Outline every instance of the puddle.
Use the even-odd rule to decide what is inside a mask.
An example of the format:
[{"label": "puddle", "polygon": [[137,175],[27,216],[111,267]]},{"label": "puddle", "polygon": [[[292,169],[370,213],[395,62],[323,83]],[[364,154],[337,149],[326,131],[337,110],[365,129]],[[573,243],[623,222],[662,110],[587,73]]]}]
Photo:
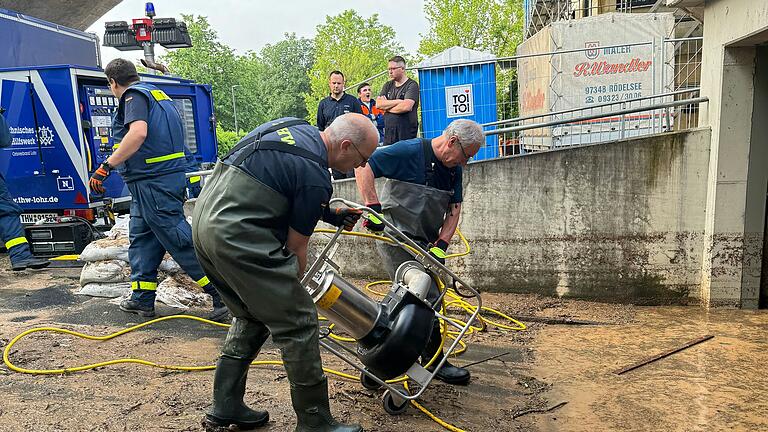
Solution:
[{"label": "puddle", "polygon": [[[692,307],[665,307],[661,308],[638,308],[635,322],[627,325],[578,328],[547,327],[540,332],[535,342],[536,366],[532,375],[553,386],[546,396],[551,404],[568,400],[568,405],[550,413],[538,415],[537,426],[540,431],[692,431],[737,430],[749,431],[768,430],[768,398],[768,381],[765,368],[768,363],[768,311],[708,310]],[[712,339],[619,376],[614,371],[709,334],[714,335]]]}]

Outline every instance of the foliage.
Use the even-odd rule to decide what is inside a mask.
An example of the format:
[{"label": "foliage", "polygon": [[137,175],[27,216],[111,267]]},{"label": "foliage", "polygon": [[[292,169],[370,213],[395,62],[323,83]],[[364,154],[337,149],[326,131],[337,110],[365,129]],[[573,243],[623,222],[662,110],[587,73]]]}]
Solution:
[{"label": "foliage", "polygon": [[246,134],[243,132],[237,133],[233,131],[224,130],[220,124],[217,124],[216,132],[218,144],[218,155],[220,159],[230,151],[230,149]]},{"label": "foliage", "polygon": [[[422,36],[418,52],[426,56],[431,56],[454,46],[458,46],[492,53],[497,57],[506,57],[515,55],[517,46],[522,40],[523,30],[523,9],[521,0],[426,0],[424,8],[425,14],[430,24],[429,32]],[[516,86],[516,69],[505,67],[505,63],[498,63],[496,77],[499,118],[510,118],[517,115],[516,98],[510,88]]]},{"label": "foliage", "polygon": [[314,44],[312,40],[304,38],[297,38],[295,33],[286,33],[284,39],[273,45],[268,44],[261,50],[262,76],[259,93],[264,99],[266,120],[289,116],[301,118],[305,118],[308,114],[304,95],[310,91],[310,83],[308,73],[314,62]]},{"label": "foliage", "polygon": [[453,46],[461,46],[466,48],[490,52],[498,57],[514,55],[517,46],[522,39],[523,12],[521,0],[426,0],[424,7],[425,15],[430,24],[429,31],[422,36],[419,48],[421,54],[431,56]]},{"label": "foliage", "polygon": [[244,55],[236,55],[234,50],[218,40],[217,34],[210,26],[206,17],[200,16],[183,15],[193,42],[193,47],[171,51],[162,59],[173,73],[184,78],[211,85],[214,97],[214,110],[218,121],[224,129],[234,131],[236,112],[238,129],[248,131],[269,120],[287,116],[305,117],[307,113],[303,95],[309,91],[308,71],[314,58],[312,40],[304,38],[299,38],[294,34],[286,34],[284,39],[274,44],[265,46],[259,54],[250,51]]},{"label": "foliage", "polygon": [[205,16],[181,15],[186,23],[193,44],[191,48],[172,50],[167,53],[160,61],[166,64],[173,74],[202,83],[211,84],[214,95],[214,107],[218,122],[229,129],[234,129],[234,124],[231,101],[228,97],[232,85],[237,84],[237,70],[238,62],[233,50],[219,41],[216,31],[211,28]]},{"label": "foliage", "polygon": [[[347,10],[338,15],[326,17],[325,23],[317,26],[317,33],[314,40],[315,52],[314,63],[309,71],[310,89],[305,98],[309,122],[315,123],[318,103],[329,94],[328,74],[335,69],[344,72],[347,86],[351,86],[387,69],[387,60],[396,54],[405,56],[403,46],[396,41],[396,34],[392,27],[381,24],[377,13],[366,19],[353,10]],[[378,91],[386,78],[382,78],[375,83],[374,92]],[[347,92],[357,97],[356,88],[349,88]]]}]

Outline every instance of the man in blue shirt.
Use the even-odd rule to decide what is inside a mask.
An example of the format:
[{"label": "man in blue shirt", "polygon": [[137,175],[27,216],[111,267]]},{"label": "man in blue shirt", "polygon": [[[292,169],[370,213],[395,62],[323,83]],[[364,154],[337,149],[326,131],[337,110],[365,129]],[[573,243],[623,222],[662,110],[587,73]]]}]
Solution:
[{"label": "man in blue shirt", "polygon": [[[381,213],[393,224],[419,244],[437,259],[444,262],[445,252],[458,225],[463,198],[462,179],[462,167],[477,153],[484,142],[482,127],[474,121],[462,119],[451,122],[441,135],[431,140],[418,138],[401,141],[378,149],[371,157],[367,166],[356,170],[356,177],[359,191],[367,206]],[[396,246],[380,243],[377,246],[384,266],[392,279],[401,263],[412,259],[411,255]],[[445,362],[435,377],[450,384],[468,384],[470,377],[469,372]],[[435,364],[442,359],[440,326],[436,319],[433,331],[422,357],[422,362],[427,363],[435,356]],[[363,226],[373,231],[383,231],[384,225],[366,218]],[[386,177],[380,200],[373,181],[377,177]],[[427,297],[427,301],[434,302],[441,294],[434,284]]]},{"label": "man in blue shirt", "polygon": [[360,210],[344,208],[329,209],[332,187],[328,168],[348,171],[365,164],[377,146],[378,132],[370,120],[360,114],[351,113],[340,116],[322,132],[301,119],[283,118],[261,125],[244,138],[218,163],[196,203],[193,219],[194,246],[201,264],[217,287],[234,318],[217,365],[214,381],[213,404],[204,421],[207,431],[251,429],[266,423],[269,417],[266,412],[249,409],[243,401],[248,368],[269,335],[280,349],[290,385],[292,402],[298,421],[295,432],[360,432],[360,426],[338,424],[330,414],[326,378],[323,372],[319,349],[317,312],[311,297],[298,281],[306,268],[308,240],[319,220],[351,230],[361,215]]}]

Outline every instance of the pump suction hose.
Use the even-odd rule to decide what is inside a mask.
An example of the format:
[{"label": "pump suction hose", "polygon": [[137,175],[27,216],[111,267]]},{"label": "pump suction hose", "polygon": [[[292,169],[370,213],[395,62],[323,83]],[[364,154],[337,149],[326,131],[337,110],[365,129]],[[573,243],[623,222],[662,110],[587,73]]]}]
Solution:
[{"label": "pump suction hose", "polygon": [[[3,350],[3,362],[11,370],[19,373],[41,375],[55,375],[78,372],[113,365],[130,363],[178,371],[201,371],[214,370],[216,365],[198,366],[187,366],[162,364],[139,358],[124,358],[59,369],[28,369],[17,366],[10,361],[10,354],[13,346],[28,335],[39,332],[48,332],[65,334],[94,341],[106,341],[156,323],[176,319],[188,319],[224,328],[231,326],[202,318],[188,315],[173,315],[154,319],[104,336],[96,336],[56,327],[41,327],[26,330],[13,338]],[[483,307],[482,311],[492,312],[516,325],[512,326],[498,323],[479,316],[482,327],[471,326],[464,336],[484,329],[487,324],[493,325],[501,329],[518,331],[527,329],[524,324],[494,309]],[[445,295],[453,300],[443,302],[441,313],[445,314],[448,307],[458,307],[470,313],[474,313],[474,306],[463,300],[450,289]],[[436,416],[416,401],[410,400],[411,404],[443,427],[453,432],[467,432],[448,423]],[[442,350],[447,337],[455,337],[459,332],[448,331],[445,321],[441,319],[441,332],[443,336],[440,346],[433,357],[424,367],[428,367],[435,362]],[[344,379],[359,381],[359,377],[329,368],[323,368],[325,373]],[[359,232],[341,232],[345,235],[360,236],[392,243],[390,239],[378,235]],[[279,366],[283,364],[281,360],[255,360],[251,364],[257,366]],[[468,255],[470,251],[469,244],[464,236],[456,230],[467,249],[462,253],[447,255],[446,258]],[[390,284],[392,281],[377,281],[366,285],[365,289],[374,294],[385,295],[370,288],[379,284]],[[408,392],[407,376],[386,381],[392,383],[402,382]],[[329,336],[341,341],[356,342],[351,338],[345,338],[331,332]],[[461,347],[451,354],[458,355],[466,350],[466,343],[459,341]],[[332,230],[318,229],[314,232],[337,232]],[[438,279],[440,290],[446,289],[444,284]],[[453,319],[461,324],[461,320]],[[405,245],[415,252],[416,250]]]}]

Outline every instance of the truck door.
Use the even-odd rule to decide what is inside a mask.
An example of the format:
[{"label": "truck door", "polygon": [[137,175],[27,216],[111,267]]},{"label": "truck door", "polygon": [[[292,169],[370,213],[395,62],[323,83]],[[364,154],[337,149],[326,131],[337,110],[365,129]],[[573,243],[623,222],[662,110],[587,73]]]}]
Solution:
[{"label": "truck door", "polygon": [[85,183],[86,175],[77,123],[77,108],[68,68],[48,68],[50,69],[0,72],[0,104],[5,110],[13,141],[11,147],[3,150],[0,159],[0,170],[4,175],[10,191],[16,201],[26,212],[52,214],[59,214],[64,209],[87,205]]},{"label": "truck door", "polygon": [[215,132],[215,119],[213,113],[213,103],[210,85],[187,83],[164,83],[154,82],[154,84],[172,98],[180,112],[184,126],[185,142],[197,159],[198,163],[215,163],[217,156],[217,144]]}]

